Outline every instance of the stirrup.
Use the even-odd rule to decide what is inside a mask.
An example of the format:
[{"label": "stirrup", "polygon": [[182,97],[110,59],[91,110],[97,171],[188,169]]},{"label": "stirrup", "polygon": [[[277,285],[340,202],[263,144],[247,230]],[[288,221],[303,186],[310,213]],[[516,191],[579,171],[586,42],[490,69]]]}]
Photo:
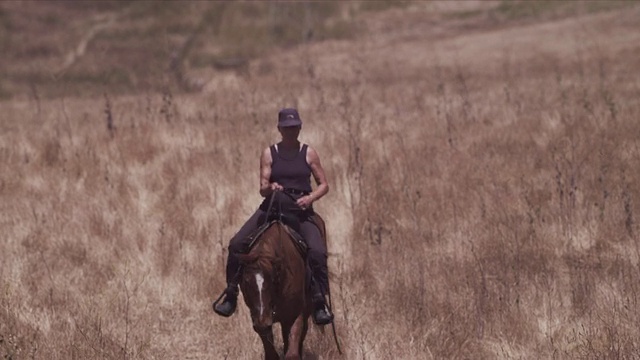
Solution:
[{"label": "stirrup", "polygon": [[227,295],[222,303],[218,304],[219,299],[214,302],[213,307],[214,312],[219,315],[225,317],[229,317],[235,312],[237,305],[237,298],[231,295]]},{"label": "stirrup", "polygon": [[317,306],[313,313],[313,320],[316,325],[325,325],[329,324],[333,321],[334,317],[334,316],[329,308],[326,304],[321,305],[323,306]]},{"label": "stirrup", "polygon": [[[234,313],[237,306],[237,301],[238,291],[237,286],[228,286],[222,293],[214,302],[212,306],[215,313],[221,316],[225,317],[229,317]],[[224,296],[224,300],[221,304],[220,301]]]}]

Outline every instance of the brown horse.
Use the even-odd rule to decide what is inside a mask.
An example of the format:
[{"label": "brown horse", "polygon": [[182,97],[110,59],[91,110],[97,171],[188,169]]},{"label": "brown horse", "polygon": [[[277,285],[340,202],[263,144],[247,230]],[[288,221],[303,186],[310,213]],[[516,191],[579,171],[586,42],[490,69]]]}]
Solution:
[{"label": "brown horse", "polygon": [[[275,347],[272,327],[273,323],[280,323],[284,342],[284,349],[285,359],[300,359],[303,353],[303,344],[308,328],[308,320],[312,310],[311,298],[307,288],[308,283],[306,265],[295,244],[293,239],[285,225],[279,221],[275,221],[256,239],[256,244],[248,254],[240,256],[240,260],[243,265],[243,272],[240,284],[244,300],[250,311],[254,329],[259,335],[264,346],[265,360],[280,359]],[[314,218],[324,237],[325,232],[323,220],[316,214]]]}]

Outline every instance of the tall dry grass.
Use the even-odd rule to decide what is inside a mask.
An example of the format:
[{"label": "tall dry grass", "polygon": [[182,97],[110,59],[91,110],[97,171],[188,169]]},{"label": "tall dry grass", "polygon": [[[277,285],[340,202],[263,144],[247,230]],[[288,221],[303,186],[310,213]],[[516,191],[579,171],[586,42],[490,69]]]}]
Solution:
[{"label": "tall dry grass", "polygon": [[[120,96],[108,92],[101,98],[43,100],[32,97],[2,103],[0,146],[1,275],[0,352],[9,359],[259,359],[262,350],[243,305],[231,320],[214,316],[209,305],[224,285],[225,244],[258,203],[258,153],[276,139],[275,114],[283,106],[298,106],[304,121],[302,139],[318,149],[333,189],[316,207],[328,221],[332,291],[339,337],[347,359],[534,359],[628,359],[640,356],[638,304],[640,278],[638,232],[640,157],[639,88],[638,6],[622,11],[498,30],[477,22],[471,32],[455,27],[450,38],[421,33],[419,16],[394,9],[384,16],[415,20],[416,32],[364,37],[358,42],[330,42],[305,46],[252,63],[248,75],[209,84],[201,94]],[[308,337],[306,358],[339,358],[329,332],[313,329]]]}]

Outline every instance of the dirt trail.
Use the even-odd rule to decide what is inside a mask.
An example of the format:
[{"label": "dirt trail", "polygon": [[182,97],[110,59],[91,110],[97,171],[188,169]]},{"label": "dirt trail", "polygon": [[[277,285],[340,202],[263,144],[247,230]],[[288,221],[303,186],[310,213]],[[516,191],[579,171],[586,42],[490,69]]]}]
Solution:
[{"label": "dirt trail", "polygon": [[112,13],[105,16],[101,16],[96,19],[96,23],[87,30],[75,48],[67,54],[63,63],[57,71],[57,74],[61,74],[71,67],[75,63],[84,55],[89,44],[100,32],[116,26],[117,19],[124,14],[114,14]]},{"label": "dirt trail", "polygon": [[[479,67],[495,65],[509,51],[515,62],[544,54],[551,54],[561,57],[575,56],[584,47],[605,48],[615,51],[634,45],[639,40],[638,27],[639,9],[635,7],[629,10],[599,13],[561,20],[522,25],[514,24],[498,28],[482,24],[481,19],[459,27],[437,20],[439,15],[427,12],[413,13],[406,17],[400,11],[381,14],[367,21],[367,27],[374,29],[357,41],[320,43],[279,56],[279,64],[290,64],[301,58],[312,61],[318,77],[338,80],[353,79],[359,74],[355,69],[367,70],[380,69],[387,64],[393,64],[394,68],[409,72],[413,69],[423,69],[439,64],[452,64],[456,62],[462,65]],[[389,24],[396,24],[402,20],[404,25],[398,29]],[[467,31],[467,26],[478,27],[476,31]],[[612,32],[616,34],[615,38],[609,37]]]}]

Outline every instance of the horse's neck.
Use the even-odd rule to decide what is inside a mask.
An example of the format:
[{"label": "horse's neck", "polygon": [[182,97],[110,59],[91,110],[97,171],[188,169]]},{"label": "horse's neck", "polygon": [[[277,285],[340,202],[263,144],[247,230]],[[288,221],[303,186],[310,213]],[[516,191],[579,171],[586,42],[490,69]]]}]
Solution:
[{"label": "horse's neck", "polygon": [[281,265],[288,262],[294,257],[299,255],[292,239],[290,239],[290,235],[281,223],[276,222],[263,234],[257,247],[257,257],[267,260],[274,265]]},{"label": "horse's neck", "polygon": [[274,262],[275,262],[279,255],[279,246],[277,232],[275,234],[272,230],[274,226],[278,226],[275,223],[271,228],[267,229],[260,237],[255,247],[250,251],[250,255],[256,259],[260,263],[260,267],[271,267]]}]

